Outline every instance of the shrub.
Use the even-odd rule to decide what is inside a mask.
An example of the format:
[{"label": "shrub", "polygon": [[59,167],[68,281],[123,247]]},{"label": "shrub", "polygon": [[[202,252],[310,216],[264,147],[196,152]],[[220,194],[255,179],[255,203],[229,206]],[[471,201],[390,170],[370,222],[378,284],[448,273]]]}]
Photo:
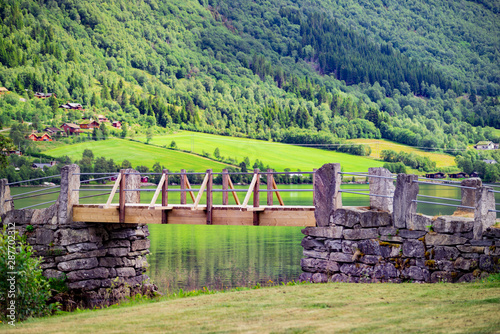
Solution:
[{"label": "shrub", "polygon": [[[18,321],[22,321],[30,317],[39,317],[49,315],[55,310],[58,305],[54,304],[48,305],[47,302],[51,295],[49,283],[43,275],[40,267],[41,259],[32,257],[33,251],[32,246],[27,244],[25,238],[20,236],[16,230],[8,229],[4,226],[3,230],[0,234],[0,290],[2,293],[0,296],[0,318],[7,322]],[[11,306],[14,300],[15,306]],[[7,309],[10,307],[13,311]]]}]

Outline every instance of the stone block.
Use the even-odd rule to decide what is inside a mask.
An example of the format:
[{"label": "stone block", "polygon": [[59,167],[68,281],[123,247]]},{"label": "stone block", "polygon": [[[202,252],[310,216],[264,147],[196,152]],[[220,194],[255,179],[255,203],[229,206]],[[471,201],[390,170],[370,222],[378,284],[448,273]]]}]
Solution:
[{"label": "stone block", "polygon": [[320,227],[328,226],[330,221],[330,216],[333,211],[342,207],[342,200],[340,191],[341,177],[341,171],[340,164],[335,163],[333,164],[326,164],[317,170],[314,176],[314,200],[316,225]]},{"label": "stone block", "polygon": [[354,254],[358,248],[358,246],[357,242],[348,240],[343,240],[342,243],[342,252],[346,254]]},{"label": "stone block", "polygon": [[396,228],[402,228],[415,229],[413,221],[413,217],[416,212],[417,203],[412,201],[417,199],[419,188],[418,183],[414,182],[418,180],[418,176],[416,175],[398,174],[396,182],[396,188],[394,193],[393,212],[393,223]]},{"label": "stone block", "polygon": [[88,258],[95,257],[101,257],[106,255],[107,251],[107,249],[98,249],[100,250],[95,250],[83,253],[75,253],[56,257],[55,260],[57,262],[64,262],[76,259]]},{"label": "stone block", "polygon": [[381,256],[385,258],[396,257],[401,256],[402,252],[402,245],[398,244],[384,242],[380,242],[380,250]]},{"label": "stone block", "polygon": [[83,269],[89,269],[97,267],[99,263],[98,262],[97,258],[93,257],[94,258],[89,258],[77,259],[64,262],[60,262],[57,266],[58,269],[65,272]]},{"label": "stone block", "polygon": [[425,256],[425,247],[423,242],[418,240],[413,240],[412,239],[405,241],[403,244],[402,251],[402,255],[405,257],[416,257],[416,258]]},{"label": "stone block", "polygon": [[401,243],[405,240],[402,237],[398,236],[380,236],[379,240],[386,242],[395,243]]},{"label": "stone block", "polygon": [[96,250],[98,248],[96,244],[94,243],[80,243],[76,244],[70,245],[66,247],[69,253],[78,253],[83,252]]},{"label": "stone block", "polygon": [[149,249],[150,245],[150,240],[148,239],[143,239],[141,240],[136,240],[132,241],[131,246],[131,251],[136,251],[140,250]]},{"label": "stone block", "polygon": [[431,274],[431,281],[432,283],[445,282],[452,283],[453,281],[452,274],[451,272],[441,271],[436,271]]},{"label": "stone block", "polygon": [[301,266],[303,271],[310,272],[315,272],[332,273],[337,272],[339,271],[339,267],[337,263],[333,261],[324,260],[309,258],[305,258],[307,259],[301,259]]},{"label": "stone block", "polygon": [[403,230],[399,230],[398,236],[399,236],[406,239],[418,239],[425,235],[426,233],[425,231],[411,230],[401,229]]},{"label": "stone block", "polygon": [[[439,260],[435,261],[435,266],[438,270],[443,271],[450,272],[454,270],[454,262],[449,260]],[[433,266],[428,266],[431,267]]]},{"label": "stone block", "polygon": [[45,229],[40,227],[38,228],[37,228],[35,233],[36,235],[36,243],[39,244],[44,245],[48,245],[53,242],[54,238],[54,232],[51,230]]},{"label": "stone block", "polygon": [[136,267],[136,259],[123,258],[123,266],[128,267]]},{"label": "stone block", "polygon": [[457,248],[453,247],[449,247],[437,246],[438,247],[434,247],[434,259],[439,260],[443,260],[443,259],[452,261],[456,259],[457,259],[460,254],[459,250]]},{"label": "stone block", "polygon": [[476,208],[474,211],[474,224],[473,231],[474,239],[478,240],[482,239],[483,233],[485,231],[496,223],[496,212],[491,212],[488,210],[495,210],[496,208],[494,192],[490,192],[491,188],[489,187],[480,187],[476,192],[476,196],[475,200],[477,204]]},{"label": "stone block", "polygon": [[43,271],[43,275],[47,278],[49,279],[52,278],[60,279],[64,279],[66,276],[63,272],[56,270],[51,269],[47,269]]},{"label": "stone block", "polygon": [[131,277],[136,275],[135,269],[130,267],[125,267],[121,268],[116,268],[117,275],[120,277]]},{"label": "stone block", "polygon": [[426,282],[430,281],[430,274],[428,270],[420,268],[416,266],[412,266],[403,270],[402,275],[408,278],[409,279],[419,281],[426,281]]},{"label": "stone block", "polygon": [[477,279],[476,278],[473,273],[466,273],[460,277],[458,281],[460,283],[473,282]]},{"label": "stone block", "polygon": [[363,240],[358,242],[358,248],[363,254],[368,255],[374,255],[381,256],[382,254],[380,250],[380,246],[379,241],[375,240]]},{"label": "stone block", "polygon": [[315,283],[327,283],[328,281],[328,276],[324,273],[314,273],[312,276],[312,282]]},{"label": "stone block", "polygon": [[[476,193],[476,189],[471,189],[461,188],[461,206],[467,206],[475,208],[477,204]],[[470,179],[465,179],[461,181],[461,186],[474,188],[478,188],[482,187],[482,182],[480,178],[468,178]],[[474,209],[470,209],[460,208],[461,211],[474,213]]]},{"label": "stone block", "polygon": [[[388,196],[392,196],[390,198],[373,196],[370,196],[370,208],[384,211],[388,212],[393,210],[393,197],[395,189],[392,179],[388,179],[375,177],[368,177],[370,193],[373,194]],[[384,168],[380,167],[374,168],[369,168],[368,173],[369,175],[373,175],[385,177],[392,177],[392,173],[388,170]]]},{"label": "stone block", "polygon": [[324,242],[324,246],[325,244],[327,250],[331,252],[337,252],[342,250],[342,241],[340,240],[325,240]]},{"label": "stone block", "polygon": [[122,258],[118,257],[104,257],[99,259],[99,265],[102,267],[112,267],[123,266],[124,263],[123,262]]},{"label": "stone block", "polygon": [[455,269],[460,270],[469,271],[470,269],[474,269],[473,267],[474,263],[478,263],[477,262],[470,259],[465,259],[461,257],[455,261],[454,266]]},{"label": "stone block", "polygon": [[433,231],[440,233],[461,233],[468,232],[472,231],[474,223],[474,219],[470,218],[454,216],[439,216],[433,223]]},{"label": "stone block", "polygon": [[299,275],[299,282],[312,282],[312,276],[313,274],[309,272],[304,272]]},{"label": "stone block", "polygon": [[460,245],[465,244],[468,240],[462,237],[451,235],[432,233],[428,233],[425,238],[425,241],[428,246],[434,246],[455,245]]},{"label": "stone block", "polygon": [[330,220],[331,224],[338,226],[342,226],[351,228],[355,225],[360,223],[361,218],[361,214],[365,211],[358,208],[339,208],[332,213]]},{"label": "stone block", "polygon": [[338,239],[342,238],[342,235],[343,227],[335,226],[329,226],[325,227],[307,227],[301,231],[305,235],[317,237],[322,237],[332,239]]},{"label": "stone block", "polygon": [[120,257],[127,256],[129,253],[129,248],[109,248],[108,251],[108,255],[111,256],[115,256]]},{"label": "stone block", "polygon": [[380,256],[372,255],[365,255],[360,258],[359,262],[366,264],[371,264],[371,265],[379,263],[381,258]]},{"label": "stone block", "polygon": [[491,226],[493,227],[489,227],[483,232],[483,236],[493,238],[500,239],[500,228]]},{"label": "stone block", "polygon": [[98,279],[105,279],[109,277],[109,272],[107,268],[100,267],[96,267],[98,268],[83,270],[74,271],[67,273],[67,277],[70,282],[79,281]]},{"label": "stone block", "polygon": [[394,278],[398,276],[398,272],[394,265],[390,263],[386,263],[388,264],[378,264],[374,266],[373,273],[373,277],[379,279],[383,279]]},{"label": "stone block", "polygon": [[56,231],[54,235],[55,243],[62,246],[67,246],[72,244],[88,242],[90,237],[88,229],[73,230],[74,229],[60,229]]},{"label": "stone block", "polygon": [[359,278],[346,275],[342,273],[338,274],[334,274],[330,279],[330,282],[343,283],[357,283],[359,282]]},{"label": "stone block", "polygon": [[398,234],[399,230],[397,228],[390,226],[392,227],[381,227],[378,229],[378,233],[382,236],[394,236]]},{"label": "stone block", "polygon": [[372,266],[364,264],[343,264],[340,268],[341,272],[347,275],[360,277],[363,276],[371,276],[374,270]]},{"label": "stone block", "polygon": [[124,228],[126,229],[115,230],[111,231],[109,235],[110,239],[121,239],[134,240],[138,238],[138,237],[142,238],[146,237],[145,234],[144,230],[140,229],[128,228]]},{"label": "stone block", "polygon": [[129,247],[131,246],[131,242],[128,240],[124,239],[120,239],[118,240],[110,240],[103,245],[108,248],[112,248],[125,247]]},{"label": "stone block", "polygon": [[101,280],[95,279],[89,279],[91,280],[73,282],[68,284],[68,288],[71,289],[80,289],[85,291],[92,290],[99,288],[100,288],[101,284]]},{"label": "stone block", "polygon": [[494,245],[496,243],[492,240],[469,240],[470,245],[472,246],[489,247]]},{"label": "stone block", "polygon": [[326,251],[327,249],[322,241],[319,241],[311,237],[304,237],[301,242],[301,245],[304,249],[309,250]]},{"label": "stone block", "polygon": [[377,238],[378,234],[378,230],[375,228],[372,228],[368,229],[346,229],[343,231],[343,235],[345,239],[351,240],[355,240],[370,239]]},{"label": "stone block", "polygon": [[412,217],[412,221],[413,227],[411,228],[412,230],[425,231],[429,231],[428,225],[429,226],[433,225],[434,221],[433,217],[421,214],[413,214]]},{"label": "stone block", "polygon": [[344,254],[339,252],[337,253],[331,253],[329,259],[332,261],[337,262],[341,262],[350,263],[354,262],[353,257],[353,256],[349,254]]},{"label": "stone block", "polygon": [[462,245],[458,245],[457,247],[460,252],[467,253],[476,253],[483,254],[485,251],[485,247],[478,246]]},{"label": "stone block", "polygon": [[303,255],[306,257],[320,259],[328,259],[329,255],[329,252],[321,252],[309,250],[303,250]]},{"label": "stone block", "polygon": [[498,266],[496,265],[495,264],[495,260],[494,262],[493,257],[486,255],[481,255],[479,258],[479,269],[483,270],[484,271],[491,272],[489,273],[495,272]]}]

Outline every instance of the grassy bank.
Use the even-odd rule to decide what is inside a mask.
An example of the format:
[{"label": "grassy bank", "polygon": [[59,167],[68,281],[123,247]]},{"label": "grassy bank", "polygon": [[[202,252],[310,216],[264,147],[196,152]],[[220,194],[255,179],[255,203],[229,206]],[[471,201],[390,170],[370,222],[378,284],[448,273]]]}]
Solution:
[{"label": "grassy bank", "polygon": [[[289,168],[294,171],[298,169],[304,171],[308,171],[314,168],[320,168],[323,164],[335,162],[340,163],[345,171],[358,172],[363,171],[367,171],[369,167],[381,167],[384,162],[377,161],[364,157],[307,147],[243,138],[231,137],[186,131],[182,131],[169,135],[155,136],[150,143],[157,145],[164,146],[168,146],[174,140],[178,148],[183,150],[192,151],[198,154],[209,153],[213,158],[215,149],[218,148],[221,156],[234,158],[239,162],[243,161],[247,156],[252,164],[258,159],[267,165],[280,171]],[[140,140],[146,141],[146,138],[136,138]]]},{"label": "grassy bank", "polygon": [[30,321],[17,325],[15,329],[5,328],[7,333],[86,333],[90,332],[125,333],[174,332],[181,333],[222,332],[287,333],[322,332],[391,333],[415,332],[422,333],[497,333],[500,328],[498,309],[500,302],[500,281],[485,283],[463,284],[324,284],[287,286],[223,293],[178,299],[142,303],[93,311],[86,311]]}]

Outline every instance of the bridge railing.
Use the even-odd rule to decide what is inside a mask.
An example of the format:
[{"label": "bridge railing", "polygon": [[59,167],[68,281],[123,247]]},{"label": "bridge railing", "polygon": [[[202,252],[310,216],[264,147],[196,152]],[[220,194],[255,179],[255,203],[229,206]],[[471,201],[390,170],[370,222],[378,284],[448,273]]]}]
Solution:
[{"label": "bridge railing", "polygon": [[[12,195],[4,199],[4,203],[0,203],[3,205],[9,203],[14,207],[15,201],[26,199],[31,199],[40,198],[47,195],[58,193],[60,192],[60,185],[48,185],[36,190],[24,192],[17,194]],[[59,174],[54,175],[13,182],[5,184],[10,188],[12,186],[29,185],[29,183],[38,183],[42,180],[52,180],[60,178],[62,176]],[[37,203],[19,208],[24,209],[33,208],[44,205],[55,203],[57,199],[56,200],[46,201]]]}]

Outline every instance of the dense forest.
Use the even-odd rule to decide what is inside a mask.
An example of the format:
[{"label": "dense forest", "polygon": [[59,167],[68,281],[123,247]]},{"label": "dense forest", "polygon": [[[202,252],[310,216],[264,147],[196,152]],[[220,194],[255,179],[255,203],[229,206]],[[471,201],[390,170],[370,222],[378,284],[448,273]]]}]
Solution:
[{"label": "dense forest", "polygon": [[[25,120],[36,129],[82,119],[82,112],[58,109],[60,103],[77,102],[84,106],[83,116],[90,117],[99,114],[136,126],[129,134],[148,128],[176,128],[300,144],[319,143],[333,150],[347,138],[384,138],[409,145],[459,154],[470,144],[485,139],[499,141],[500,115],[500,53],[498,5],[491,1],[468,2],[410,1],[402,3],[390,0],[376,1],[259,1],[191,0],[180,2],[171,0],[123,1],[90,1],[62,0],[38,1],[0,0],[0,84],[15,93],[0,97],[0,123],[4,128]],[[33,97],[35,92],[54,92],[58,98],[42,100]],[[356,147],[349,152],[364,155],[370,153],[361,147]]]}]

